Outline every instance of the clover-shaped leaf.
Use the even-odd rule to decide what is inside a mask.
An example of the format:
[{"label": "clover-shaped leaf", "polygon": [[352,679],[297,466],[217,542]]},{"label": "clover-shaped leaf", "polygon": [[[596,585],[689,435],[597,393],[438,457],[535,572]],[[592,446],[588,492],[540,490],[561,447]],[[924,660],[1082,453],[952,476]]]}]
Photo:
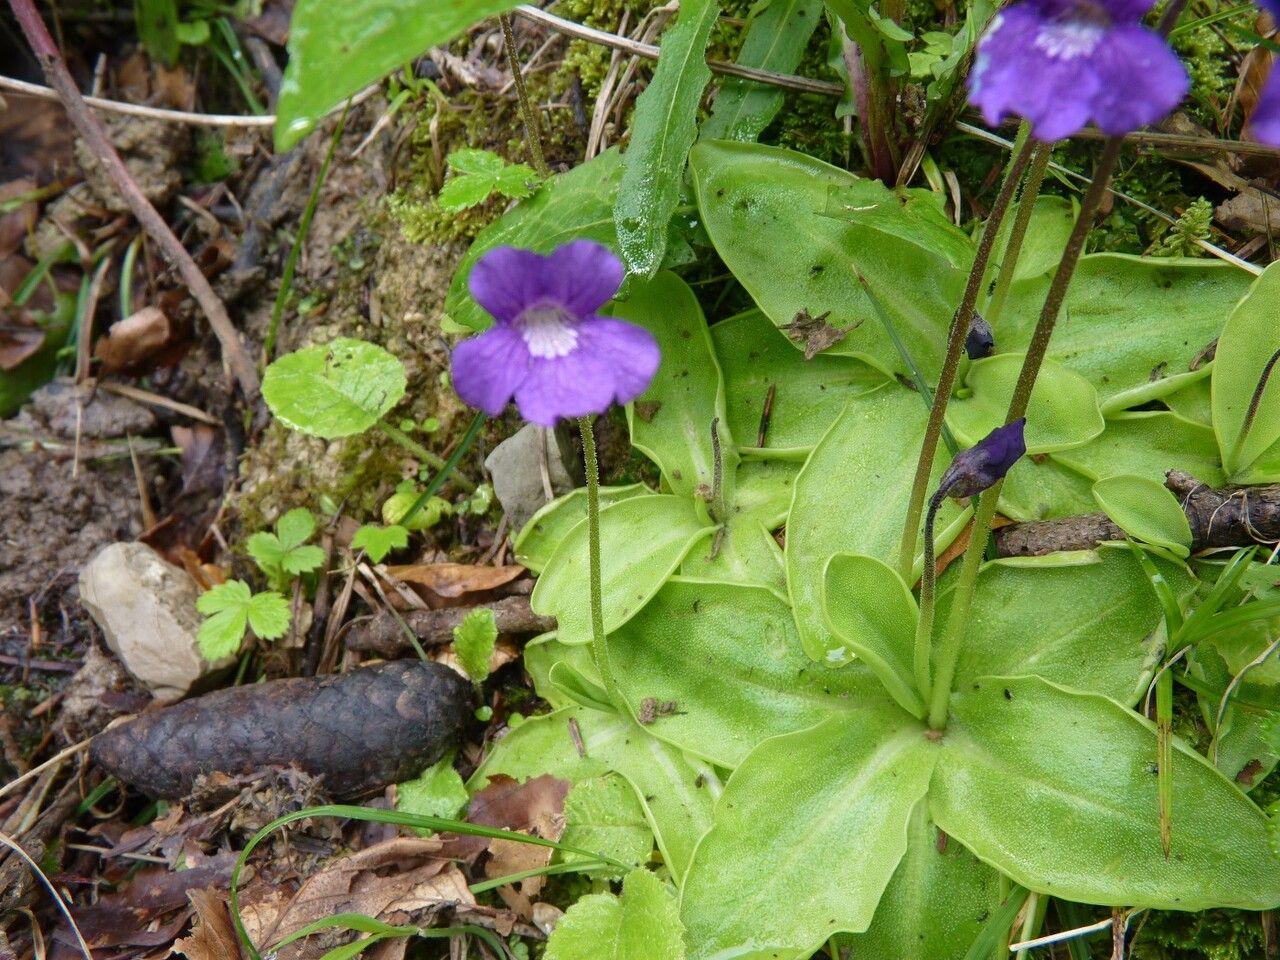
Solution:
[{"label": "clover-shaped leaf", "polygon": [[252,628],[255,634],[262,639],[276,639],[287,631],[291,617],[289,605],[283,596],[275,592],[253,594],[248,584],[238,580],[232,580],[212,588],[200,596],[196,605],[198,611],[208,617],[197,633],[197,644],[203,656],[212,662],[237,653],[247,627]]}]

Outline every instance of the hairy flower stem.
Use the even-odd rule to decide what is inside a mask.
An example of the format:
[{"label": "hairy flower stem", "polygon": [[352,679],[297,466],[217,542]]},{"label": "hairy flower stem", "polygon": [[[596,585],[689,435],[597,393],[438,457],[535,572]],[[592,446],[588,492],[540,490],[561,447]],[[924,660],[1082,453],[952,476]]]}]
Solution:
[{"label": "hairy flower stem", "polygon": [[1019,199],[1011,230],[1004,248],[994,288],[985,313],[988,323],[995,327],[1003,310],[1015,273],[1020,252],[1051,156],[1052,148],[1046,144],[1038,144],[1029,166],[1025,183]]},{"label": "hairy flower stem", "polygon": [[599,521],[599,471],[596,446],[590,417],[585,416],[578,419],[583,445],[587,492],[587,506],[589,569],[589,594],[593,658],[606,689],[611,689],[611,674],[608,668],[608,657],[603,623],[601,557]]},{"label": "hairy flower stem", "polygon": [[[1074,225],[1036,325],[1006,416],[1006,423],[1025,415],[1033,386],[1094,218],[1107,191],[1122,145],[1122,138],[1112,137],[1107,140],[1097,165],[1092,183],[1082,203],[1078,219]],[[952,685],[960,647],[967,625],[978,573],[986,549],[1003,479],[981,494],[973,521],[971,538],[965,553],[953,596],[950,615],[935,658],[938,667],[931,693],[929,723],[933,729],[944,729],[948,718]]]},{"label": "hairy flower stem", "polygon": [[930,662],[932,632],[934,620],[936,573],[936,561],[934,545],[934,529],[937,512],[945,499],[945,491],[939,489],[930,499],[925,516],[923,542],[924,555],[920,587],[920,597],[913,659],[914,675],[917,687],[925,703],[929,702],[931,694]]},{"label": "hairy flower stem", "polygon": [[527,146],[534,168],[544,177],[549,177],[551,173],[544,154],[539,126],[525,83],[510,16],[502,13],[499,18],[506,54],[511,71],[525,133]]},{"label": "hairy flower stem", "polygon": [[961,302],[952,320],[945,357],[933,399],[913,483],[898,554],[898,570],[904,581],[911,584],[919,525],[937,447],[943,426],[946,407],[955,383],[960,359],[972,319],[976,302],[1000,226],[1031,156],[1035,141],[1029,139],[1014,157],[992,208],[980,241]]}]

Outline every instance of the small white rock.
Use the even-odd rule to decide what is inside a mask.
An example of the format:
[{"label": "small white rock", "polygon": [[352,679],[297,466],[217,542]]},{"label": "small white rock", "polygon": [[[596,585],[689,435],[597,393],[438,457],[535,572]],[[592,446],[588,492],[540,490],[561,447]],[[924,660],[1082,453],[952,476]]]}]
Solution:
[{"label": "small white rock", "polygon": [[201,657],[195,640],[201,621],[196,609],[199,588],[185,571],[168,563],[144,543],[120,542],[103,547],[81,570],[78,584],[82,602],[104,634],[107,644],[128,671],[161,702],[173,702],[186,696],[200,679],[235,662],[232,656],[212,664]]},{"label": "small white rock", "polygon": [[518,532],[548,499],[543,474],[544,454],[552,495],[557,496],[569,492],[575,485],[574,473],[582,469],[574,454],[567,429],[549,429],[529,423],[515,434],[500,443],[484,462],[492,478],[494,492],[510,521],[512,532]]}]

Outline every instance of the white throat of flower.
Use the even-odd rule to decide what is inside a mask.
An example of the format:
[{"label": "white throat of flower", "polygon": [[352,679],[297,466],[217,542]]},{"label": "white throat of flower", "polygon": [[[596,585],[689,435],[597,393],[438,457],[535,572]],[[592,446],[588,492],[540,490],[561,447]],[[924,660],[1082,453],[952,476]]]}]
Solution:
[{"label": "white throat of flower", "polygon": [[540,304],[529,308],[520,314],[515,324],[522,336],[531,355],[538,358],[551,359],[562,357],[571,353],[577,348],[578,332],[575,318],[557,304]]},{"label": "white throat of flower", "polygon": [[1093,17],[1073,17],[1047,23],[1038,30],[1033,45],[1052,58],[1068,61],[1091,55],[1106,32],[1106,24]]}]

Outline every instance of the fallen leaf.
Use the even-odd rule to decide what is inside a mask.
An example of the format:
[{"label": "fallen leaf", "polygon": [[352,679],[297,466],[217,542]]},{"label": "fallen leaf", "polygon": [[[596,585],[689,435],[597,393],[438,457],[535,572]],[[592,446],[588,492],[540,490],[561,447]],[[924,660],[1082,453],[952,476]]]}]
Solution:
[{"label": "fallen leaf", "polygon": [[495,566],[447,563],[386,566],[385,570],[390,576],[413,587],[432,606],[458,605],[450,602],[490,592],[508,584],[525,574],[525,568],[519,565]]},{"label": "fallen leaf", "polygon": [[[348,855],[332,859],[324,868],[306,879],[293,897],[266,897],[242,907],[242,921],[259,949],[266,948],[306,925],[337,913],[353,912],[382,919],[398,912],[423,925],[442,910],[476,905],[463,875],[457,867],[438,855],[442,845],[439,838],[398,837]],[[280,951],[281,960],[311,956],[315,948],[299,942]]]},{"label": "fallen leaf", "polygon": [[164,349],[174,335],[173,327],[164,312],[155,306],[147,306],[111,326],[104,337],[100,338],[95,345],[94,354],[102,363],[102,372],[108,374],[123,372],[138,372],[149,366],[157,353]]},{"label": "fallen leaf", "polygon": [[217,890],[190,890],[188,895],[196,915],[196,921],[190,936],[176,940],[173,949],[173,953],[185,955],[189,960],[236,960],[242,957],[240,946],[229,911],[227,893]]},{"label": "fallen leaf", "polygon": [[827,322],[830,310],[815,317],[810,315],[808,309],[801,309],[794,317],[791,323],[781,326],[782,331],[795,343],[802,346],[805,359],[810,360],[819,353],[841,342],[849,331],[857,326],[841,329],[833,326]]}]

